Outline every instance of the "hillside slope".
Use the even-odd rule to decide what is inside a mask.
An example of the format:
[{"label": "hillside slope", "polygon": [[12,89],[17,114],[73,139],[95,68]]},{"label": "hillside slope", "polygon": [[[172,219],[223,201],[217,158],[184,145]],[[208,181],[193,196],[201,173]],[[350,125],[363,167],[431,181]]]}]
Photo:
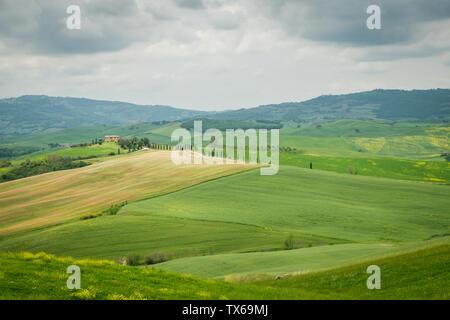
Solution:
[{"label": "hillside slope", "polygon": [[[201,300],[208,299],[222,300],[233,299],[304,299],[308,297],[321,298],[328,298],[320,293],[312,294],[301,290],[271,288],[267,286],[234,284],[216,280],[206,280],[187,275],[176,274],[154,269],[145,269],[119,265],[107,260],[75,260],[71,258],[59,258],[43,253],[34,255],[29,253],[0,253],[0,300],[7,299],[51,299],[65,300],[69,299],[86,300],[100,299],[117,300],[140,300],[145,299],[154,300],[183,299]],[[66,286],[66,282],[69,276],[66,272],[67,266],[76,265],[80,267],[81,273],[81,290],[69,290]]]},{"label": "hillside slope", "polygon": [[398,120],[441,121],[450,119],[450,89],[438,89],[436,90],[414,90],[410,91],[400,90],[376,90],[350,94],[321,96],[304,102],[293,102],[260,106],[255,108],[243,109],[216,114],[211,116],[218,119],[241,120],[274,120],[310,122],[327,121],[343,119],[379,119]]},{"label": "hillside slope", "polygon": [[[450,299],[450,276],[448,271],[450,267],[450,245],[448,240],[438,242],[412,251],[390,255],[381,258],[373,259],[347,266],[339,267],[333,269],[287,277],[283,279],[263,281],[259,284],[273,286],[279,288],[300,288],[304,290],[339,296],[346,299],[442,299],[446,300]],[[380,268],[381,276],[381,290],[367,290],[366,281],[369,276],[366,272],[368,265],[375,265]]]},{"label": "hillside slope", "polygon": [[[156,269],[130,267],[118,265],[108,261],[88,260],[75,260],[71,258],[59,258],[43,253],[34,255],[27,253],[0,253],[0,299],[170,299],[256,299],[260,300],[289,299],[295,300],[304,299],[449,299],[450,278],[448,272],[450,257],[450,245],[440,244],[405,253],[360,262],[355,264],[317,272],[293,276],[278,280],[265,277],[254,283],[232,283],[219,280],[207,280],[191,276],[172,273]],[[78,265],[81,270],[81,289],[72,291],[66,288],[67,275],[66,268],[70,265]],[[378,265],[381,269],[381,290],[367,290],[366,283],[368,276],[366,270],[369,265]]]},{"label": "hillside slope", "polygon": [[251,165],[229,165],[225,166],[215,165],[207,166],[183,165],[175,166],[170,159],[170,152],[141,151],[136,153],[118,156],[109,160],[78,169],[53,172],[0,184],[0,235],[22,230],[53,224],[77,217],[83,214],[103,210],[113,204],[164,194],[219,177],[250,169],[256,167]]},{"label": "hillside slope", "polygon": [[344,174],[286,166],[281,166],[277,176],[261,176],[258,171],[250,171],[209,182],[166,195],[129,204],[122,209],[121,214],[160,215],[190,219],[246,224],[288,232],[298,232],[359,242],[382,243],[394,243],[423,240],[448,233],[448,228],[450,200],[448,196],[448,186],[428,183],[396,180]]},{"label": "hillside slope", "polygon": [[71,98],[40,96],[23,96],[16,98],[4,99],[0,100],[0,136],[29,134],[78,126],[99,125],[106,125],[111,126],[143,121],[150,122],[165,120],[177,120],[199,116],[206,114],[205,112],[179,109],[166,106],[145,106],[122,102],[110,101],[103,101],[80,98]]},{"label": "hillside slope", "polygon": [[197,117],[204,117],[229,120],[275,120],[307,122],[317,122],[344,119],[375,119],[426,121],[450,121],[450,89],[437,89],[435,90],[378,90],[349,94],[321,96],[307,101],[265,105],[253,108],[219,112],[206,112],[181,109],[165,106],[143,106],[122,102],[93,100],[82,98],[70,98],[39,96],[25,96],[0,100],[0,136],[28,134],[55,130],[77,126],[98,125],[121,125],[132,122],[191,119]]}]

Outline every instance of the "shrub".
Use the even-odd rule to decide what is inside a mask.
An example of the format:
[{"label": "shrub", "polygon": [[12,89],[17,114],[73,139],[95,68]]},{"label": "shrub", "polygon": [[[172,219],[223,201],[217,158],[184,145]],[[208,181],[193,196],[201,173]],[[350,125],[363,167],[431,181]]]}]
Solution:
[{"label": "shrub", "polygon": [[118,207],[120,206],[115,205],[111,205],[111,207],[105,211],[106,214],[111,215],[116,215],[118,212],[120,208]]},{"label": "shrub", "polygon": [[285,239],[284,244],[284,248],[285,250],[289,250],[294,248],[294,241],[293,234],[289,234],[287,238]]},{"label": "shrub", "polygon": [[129,254],[126,258],[127,265],[134,266],[138,265],[140,262],[140,256],[136,254]]},{"label": "shrub", "polygon": [[79,217],[81,218],[78,219],[83,220],[84,220],[96,218],[103,215],[102,214],[101,212],[97,212],[99,213],[95,213],[85,214]]},{"label": "shrub", "polygon": [[0,168],[8,167],[11,166],[11,162],[10,162],[7,160],[2,160],[4,161],[0,162]]},{"label": "shrub", "polygon": [[144,259],[144,263],[148,265],[155,264],[167,261],[173,259],[174,255],[170,253],[169,254],[165,254],[162,252],[156,252],[158,253],[153,253],[146,255]]},{"label": "shrub", "polygon": [[45,159],[33,161],[27,159],[16,166],[11,170],[2,176],[2,180],[7,181],[18,179],[30,176],[38,175],[43,173],[55,171],[82,167],[88,165],[88,164],[82,161],[78,162],[74,162],[70,157],[63,157],[56,155],[50,155]]},{"label": "shrub", "polygon": [[104,211],[103,212],[104,214],[111,215],[116,215],[122,207],[126,205],[127,203],[127,201],[125,201],[119,204],[114,204],[110,206],[111,207]]}]

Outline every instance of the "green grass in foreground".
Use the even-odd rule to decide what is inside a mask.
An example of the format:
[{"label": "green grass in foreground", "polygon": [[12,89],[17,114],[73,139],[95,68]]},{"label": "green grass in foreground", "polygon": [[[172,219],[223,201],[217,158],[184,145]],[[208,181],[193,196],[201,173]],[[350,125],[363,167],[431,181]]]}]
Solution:
[{"label": "green grass in foreground", "polygon": [[280,153],[280,163],[284,165],[291,165],[306,168],[308,169],[311,161],[313,165],[313,169],[332,171],[342,173],[381,177],[398,179],[450,183],[450,162],[443,161],[420,161],[392,158],[387,158],[335,157],[318,156],[290,153]]},{"label": "green grass in foreground", "polygon": [[[35,255],[27,253],[0,253],[0,299],[449,299],[450,278],[448,272],[450,265],[450,247],[448,243],[414,251],[366,261],[357,264],[316,272],[293,276],[279,280],[266,276],[260,276],[259,281],[252,283],[230,283],[219,280],[209,280],[148,268],[137,268],[118,265],[108,261],[76,260],[69,258],[58,258],[43,253]],[[70,265],[78,265],[81,269],[81,289],[76,291],[68,290],[66,286],[67,275],[66,268]],[[378,265],[381,269],[381,290],[367,290],[366,283],[368,276],[365,271],[369,265]]]},{"label": "green grass in foreground", "polygon": [[[140,268],[119,265],[105,260],[75,260],[71,258],[59,258],[43,253],[34,255],[29,253],[0,253],[0,299],[111,299],[115,300],[130,299],[191,299],[195,300],[212,299],[293,299],[309,298],[323,299],[329,297],[318,293],[309,293],[299,289],[272,288],[260,285],[227,283],[219,280],[206,280],[187,275],[175,274],[156,269]],[[67,290],[66,283],[68,276],[66,270],[69,265],[78,265],[81,270],[81,290]]]},{"label": "green grass in foreground", "polygon": [[[262,285],[274,286],[278,288],[301,288],[305,290],[327,294],[337,294],[340,298],[353,299],[450,299],[450,247],[448,243],[421,249],[416,251],[395,255],[349,266],[336,268],[329,270],[288,277],[277,281],[271,280],[261,281]],[[381,273],[381,290],[368,290],[366,286],[367,277],[366,270],[369,265],[376,265],[380,267]]]}]

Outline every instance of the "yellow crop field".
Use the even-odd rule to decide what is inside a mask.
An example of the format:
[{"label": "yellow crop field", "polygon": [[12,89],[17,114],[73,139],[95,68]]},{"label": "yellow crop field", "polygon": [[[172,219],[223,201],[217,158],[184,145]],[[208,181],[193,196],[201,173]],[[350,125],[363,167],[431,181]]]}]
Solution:
[{"label": "yellow crop field", "polygon": [[386,138],[382,137],[380,138],[359,138],[355,139],[355,142],[358,147],[361,147],[372,153],[379,153],[386,143]]},{"label": "yellow crop field", "polygon": [[53,172],[0,184],[0,235],[6,234],[54,224],[78,217],[83,214],[106,209],[110,205],[128,201],[128,202],[168,193],[194,185],[202,182],[254,168],[255,165],[242,164],[226,165],[174,165],[171,160],[169,151],[143,151],[129,155],[123,156],[77,169]]}]

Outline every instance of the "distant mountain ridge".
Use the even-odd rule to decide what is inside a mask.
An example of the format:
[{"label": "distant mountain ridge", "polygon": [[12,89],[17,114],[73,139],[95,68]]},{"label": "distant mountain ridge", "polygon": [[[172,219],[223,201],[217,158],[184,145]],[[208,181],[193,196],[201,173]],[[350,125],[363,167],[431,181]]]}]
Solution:
[{"label": "distant mountain ridge", "polygon": [[154,105],[145,106],[123,102],[95,100],[83,98],[53,97],[31,95],[0,100],[0,136],[8,136],[21,135],[85,125],[120,125],[136,122],[146,122],[184,120],[199,118],[208,118],[222,120],[266,120],[307,122],[311,123],[344,119],[382,119],[398,121],[433,121],[446,122],[450,120],[450,89],[414,90],[378,90],[350,94],[321,96],[307,101],[265,105],[252,108],[218,112],[210,112],[181,109],[168,106]]},{"label": "distant mountain ridge", "polygon": [[302,102],[293,102],[260,106],[255,108],[235,110],[216,114],[213,118],[232,120],[273,120],[309,122],[316,122],[346,119],[375,119],[421,121],[450,121],[450,89],[416,90],[409,91],[401,90],[378,90],[339,95],[326,95]]},{"label": "distant mountain ridge", "polygon": [[77,126],[100,125],[121,125],[136,122],[149,122],[191,119],[192,117],[203,116],[208,112],[188,110],[159,105],[142,106],[124,102],[95,100],[83,98],[56,97],[28,95],[19,97],[0,100],[0,135],[21,135],[72,127]]}]

